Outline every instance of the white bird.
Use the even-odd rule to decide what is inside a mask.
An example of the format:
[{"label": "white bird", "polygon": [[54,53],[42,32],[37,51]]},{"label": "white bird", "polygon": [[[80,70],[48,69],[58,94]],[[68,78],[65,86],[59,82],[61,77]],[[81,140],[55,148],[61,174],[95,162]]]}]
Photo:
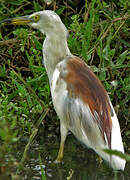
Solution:
[{"label": "white bird", "polygon": [[44,63],[49,80],[53,104],[56,111],[60,119],[60,125],[61,139],[59,152],[57,158],[57,162],[61,161],[63,157],[64,144],[68,131],[71,131],[77,138],[79,140],[87,146],[91,148],[105,160],[109,163],[112,168],[118,170],[124,170],[126,161],[117,156],[111,155],[106,154],[102,149],[106,148],[120,151],[124,153],[124,149],[118,120],[113,107],[105,89],[94,73],[91,70],[84,61],[77,57],[72,54],[71,53],[68,47],[67,40],[68,32],[65,26],[62,22],[60,18],[55,12],[48,10],[38,12],[32,14],[32,15],[16,18],[5,20],[4,24],[28,24],[34,28],[39,30],[46,35],[43,45],[43,55]]}]

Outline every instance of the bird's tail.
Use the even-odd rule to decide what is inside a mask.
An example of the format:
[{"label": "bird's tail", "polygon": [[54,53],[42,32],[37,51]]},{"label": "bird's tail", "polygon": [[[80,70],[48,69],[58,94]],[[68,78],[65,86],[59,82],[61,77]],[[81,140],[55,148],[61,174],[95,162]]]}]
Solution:
[{"label": "bird's tail", "polygon": [[[116,150],[121,152],[124,153],[124,149],[123,145],[122,140],[120,129],[119,123],[115,112],[112,106],[113,114],[112,118],[111,116],[112,122],[112,126],[111,141],[111,148],[112,150]],[[126,162],[126,161],[118,156],[113,155],[109,155],[104,152],[100,149],[101,150],[97,149],[95,151],[105,160],[109,163],[112,168],[116,170],[124,170]]]}]

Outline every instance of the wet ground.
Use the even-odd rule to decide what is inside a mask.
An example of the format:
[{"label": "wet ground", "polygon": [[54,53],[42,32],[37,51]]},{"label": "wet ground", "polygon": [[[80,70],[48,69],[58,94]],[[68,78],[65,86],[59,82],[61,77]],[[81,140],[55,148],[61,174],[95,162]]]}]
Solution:
[{"label": "wet ground", "polygon": [[[56,134],[45,132],[47,133],[42,133],[42,129],[41,131],[37,136],[34,143],[31,147],[28,154],[28,158],[24,165],[24,168],[18,172],[18,180],[41,180],[41,171],[39,155],[40,155],[41,159],[42,166],[44,170],[46,176],[46,180],[130,180],[130,163],[126,163],[126,167],[124,172],[118,171],[120,172],[114,172],[111,168],[110,169],[106,163],[100,161],[98,156],[97,156],[95,152],[85,147],[79,142],[77,140],[72,134],[68,135],[65,146],[64,158],[62,164],[55,164],[54,161],[56,158],[58,152],[60,139],[59,135],[54,135]],[[28,140],[27,140],[25,136],[19,143],[15,153],[14,154],[15,158],[20,160],[21,157]],[[6,178],[1,176],[0,180],[5,180],[12,179],[6,176]]]}]

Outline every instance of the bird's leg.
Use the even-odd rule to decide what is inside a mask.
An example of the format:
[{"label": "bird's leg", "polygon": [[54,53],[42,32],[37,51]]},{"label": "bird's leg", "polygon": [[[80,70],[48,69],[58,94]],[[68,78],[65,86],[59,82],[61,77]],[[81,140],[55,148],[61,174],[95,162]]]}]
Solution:
[{"label": "bird's leg", "polygon": [[68,130],[61,122],[60,130],[61,136],[60,147],[57,158],[55,161],[56,163],[60,163],[62,160],[63,159],[64,147],[65,142],[68,131]]}]

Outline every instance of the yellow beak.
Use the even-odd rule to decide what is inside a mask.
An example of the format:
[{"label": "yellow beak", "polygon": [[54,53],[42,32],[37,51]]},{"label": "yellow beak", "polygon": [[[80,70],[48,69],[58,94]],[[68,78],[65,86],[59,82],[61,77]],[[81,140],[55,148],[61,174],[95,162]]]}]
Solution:
[{"label": "yellow beak", "polygon": [[3,25],[26,25],[34,21],[33,20],[33,19],[28,16],[25,16],[21,17],[15,18],[3,20],[1,23]]}]

